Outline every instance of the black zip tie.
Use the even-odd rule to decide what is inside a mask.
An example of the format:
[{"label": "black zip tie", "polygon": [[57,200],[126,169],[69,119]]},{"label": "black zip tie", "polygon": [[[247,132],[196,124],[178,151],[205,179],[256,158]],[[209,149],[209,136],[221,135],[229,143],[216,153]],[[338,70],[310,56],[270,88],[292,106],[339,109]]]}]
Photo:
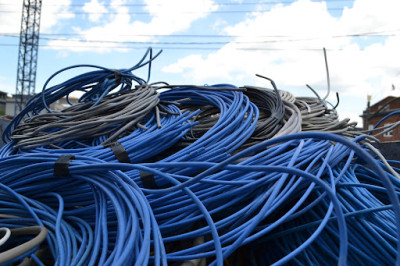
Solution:
[{"label": "black zip tie", "polygon": [[75,159],[75,155],[66,154],[64,155],[60,155],[60,156],[55,163],[54,168],[54,173],[53,173],[55,177],[67,177],[71,176],[68,168],[70,164],[71,161]]},{"label": "black zip tie", "polygon": [[121,81],[122,75],[120,71],[116,69],[114,69],[114,76],[117,84],[118,82],[118,85]]},{"label": "black zip tie", "polygon": [[151,189],[155,189],[159,188],[157,185],[153,174],[149,172],[145,171],[140,171],[139,173],[142,183],[144,187],[144,188]]},{"label": "black zip tie", "polygon": [[130,159],[128,154],[124,147],[123,148],[122,144],[117,141],[112,143],[104,145],[104,148],[111,148],[112,151],[117,160],[121,163],[130,163]]}]

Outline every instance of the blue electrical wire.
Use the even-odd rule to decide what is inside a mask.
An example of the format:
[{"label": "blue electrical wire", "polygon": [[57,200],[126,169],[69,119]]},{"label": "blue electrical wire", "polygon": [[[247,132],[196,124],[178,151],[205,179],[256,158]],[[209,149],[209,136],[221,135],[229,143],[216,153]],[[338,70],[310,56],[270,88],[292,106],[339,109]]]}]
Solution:
[{"label": "blue electrical wire", "polygon": [[378,122],[374,127],[373,129],[377,128],[377,127],[387,119],[392,116],[400,113],[400,111],[395,111],[393,112],[392,112],[385,116],[379,121]]},{"label": "blue electrical wire", "polygon": [[[190,122],[191,118],[196,115],[196,112],[190,114],[188,112],[178,115],[172,115],[165,117],[161,117],[161,122],[163,126],[159,129],[157,126],[155,113],[143,124],[147,129],[139,128],[127,136],[118,139],[118,142],[123,146],[129,157],[131,163],[141,162],[153,157],[172,146],[182,138],[194,124]],[[22,154],[37,153],[64,154],[71,154],[94,157],[106,161],[118,161],[111,148],[103,145],[96,145],[84,147],[69,142],[68,146],[62,143],[54,143],[59,147],[65,147],[62,149],[53,149],[46,147],[39,147],[31,149],[24,148],[16,149],[12,141],[0,150],[0,157],[4,158],[13,154],[18,153]],[[165,107],[174,112],[179,112],[179,109],[173,105]]]},{"label": "blue electrical wire", "polygon": [[[72,66],[62,69],[51,75],[44,85],[41,93],[37,94],[28,101],[25,108],[16,116],[6,128],[3,133],[3,141],[6,142],[11,140],[12,131],[22,122],[25,117],[37,115],[43,110],[47,110],[47,112],[52,113],[52,111],[49,107],[50,104],[55,102],[63,97],[67,97],[67,102],[70,94],[75,91],[82,91],[85,93],[80,97],[79,102],[92,102],[92,107],[97,105],[109,92],[118,87],[120,92],[130,89],[133,81],[140,85],[147,82],[130,72],[149,64],[149,70],[148,79],[150,78],[151,62],[162,52],[160,51],[153,57],[151,48],[149,48],[141,60],[135,65],[128,69],[122,69],[116,70],[94,65],[78,65]],[[60,84],[47,88],[48,84],[54,77],[63,72],[71,69],[85,67],[101,69],[94,71],[85,73],[70,79]],[[146,61],[143,60],[150,54],[150,59]]]},{"label": "blue electrical wire", "polygon": [[[76,242],[81,242],[84,237],[77,238],[78,230],[72,230],[73,226],[67,220],[79,221],[84,220],[94,229],[90,229],[95,232],[93,241],[88,241],[93,245],[85,248],[93,251],[87,258],[85,264],[97,263],[99,258],[104,258],[103,263],[123,264],[135,261],[138,265],[147,264],[150,254],[150,234],[156,237],[154,243],[158,251],[156,261],[166,260],[162,258],[163,249],[159,241],[159,233],[148,204],[138,186],[132,182],[122,182],[129,179],[123,173],[118,171],[87,174],[81,174],[79,170],[74,172],[71,165],[71,177],[62,179],[63,183],[73,182],[75,186],[74,192],[83,191],[79,197],[70,190],[65,190],[63,185],[53,175],[52,169],[58,156],[46,154],[28,154],[30,155],[11,156],[0,161],[0,165],[7,167],[17,164],[21,166],[25,163],[26,167],[22,167],[18,175],[14,170],[7,173],[2,171],[2,180],[6,180],[9,185],[13,187],[8,189],[15,197],[20,198],[18,194],[19,188],[24,189],[35,184],[46,182],[52,184],[46,189],[55,192],[30,191],[29,195],[32,200],[28,199],[28,203],[34,207],[29,207],[30,213],[14,212],[19,217],[35,218],[37,224],[50,223],[54,231],[56,242],[47,241],[52,250],[57,265],[71,264],[71,259],[77,261],[78,248]],[[71,164],[83,165],[82,169],[85,173],[85,165],[91,162],[101,166],[103,161],[78,156]],[[92,215],[84,213],[82,218],[78,217],[79,213],[75,206],[86,207],[92,209]],[[54,195],[57,199],[52,205],[50,201],[45,199],[49,196],[53,199]],[[96,242],[99,247],[107,243],[106,238],[110,244],[100,250],[96,247]],[[137,257],[131,257],[135,247],[138,249]],[[97,207],[103,214],[94,215]],[[116,234],[116,239],[109,237],[109,233]],[[36,162],[33,166],[28,163],[31,159]],[[51,205],[45,205],[39,201],[41,199]],[[103,223],[99,221],[107,221],[112,223]],[[63,204],[72,201],[73,204]],[[24,182],[17,181],[25,178]],[[7,186],[3,183],[3,188]],[[100,232],[97,228],[101,228]]]},{"label": "blue electrical wire", "polygon": [[[357,248],[357,254],[362,254],[369,261],[377,261],[367,256],[375,252],[368,246],[360,246],[359,237],[367,237],[368,232],[375,232],[373,236],[376,251],[381,249],[385,262],[397,260],[398,219],[395,214],[397,202],[388,196],[388,186],[399,191],[399,183],[356,143],[335,135],[323,133],[301,133],[269,140],[233,155],[223,162],[189,161],[162,161],[150,163],[130,164],[113,163],[78,155],[69,165],[70,178],[53,177],[54,165],[60,155],[45,153],[29,153],[5,157],[0,160],[2,186],[8,193],[3,193],[8,202],[15,202],[13,209],[7,208],[7,213],[28,219],[24,224],[44,224],[51,229],[47,242],[57,263],[105,264],[112,263],[162,263],[203,258],[216,258],[217,265],[241,246],[260,240],[283,226],[290,230],[290,225],[312,223],[314,227],[292,230],[297,238],[288,247],[286,242],[281,245],[286,255],[276,259],[277,264],[293,261],[316,260],[315,249],[323,247],[340,265],[354,260],[351,254],[348,260],[347,251]],[[366,194],[366,187],[349,195],[347,186],[340,185],[356,183],[364,175],[370,178],[374,175],[381,188],[378,192],[387,196],[385,204],[376,197],[377,192]],[[377,215],[374,220],[348,224],[344,222],[345,215],[372,208],[376,210],[389,204],[391,208],[373,212]],[[160,180],[164,179],[171,187],[167,188],[151,189],[139,187],[140,171],[151,173]],[[168,251],[175,242],[204,238],[201,244],[176,251]],[[341,243],[339,248],[335,245],[331,246],[326,236],[328,232]],[[22,218],[0,219],[1,227]],[[356,157],[362,159],[371,169],[353,163]],[[339,228],[333,225],[332,220],[339,221]],[[85,252],[86,256],[80,260],[77,256]],[[360,205],[357,210],[352,207],[355,203]],[[157,252],[151,255],[152,245]],[[318,203],[309,205],[314,199]],[[353,201],[362,197],[363,201]],[[175,172],[164,171],[168,168]],[[26,195],[21,199],[20,193]]]},{"label": "blue electrical wire", "polygon": [[[256,264],[378,264],[400,264],[400,181],[389,166],[372,156],[368,147],[363,145],[365,136],[349,139],[329,133],[307,132],[292,134],[250,143],[253,134],[259,134],[260,110],[241,88],[228,84],[218,84],[211,86],[165,86],[165,90],[155,97],[159,105],[138,121],[141,125],[116,140],[129,160],[123,162],[113,148],[104,144],[113,132],[94,134],[87,138],[74,137],[49,144],[32,147],[18,146],[18,139],[8,142],[0,151],[0,227],[15,228],[38,226],[47,228],[48,234],[44,242],[33,245],[22,257],[8,259],[12,263],[29,257],[39,265],[51,260],[55,265],[164,265],[191,260],[202,260],[211,265],[223,265],[225,261],[233,263],[238,254]],[[101,105],[114,89],[119,88],[118,97],[132,88],[133,81],[147,89],[150,76],[151,63],[154,58],[150,48],[136,65],[129,69],[116,70],[93,66],[100,69],[80,75],[56,86],[47,88],[50,81],[62,71],[78,67],[74,66],[61,70],[50,77],[43,88],[42,94],[32,99],[22,114],[17,117],[3,137],[10,140],[14,128],[21,123],[25,116],[37,117],[42,109],[51,112],[48,105],[76,90],[85,91],[79,101],[90,110]],[[279,119],[264,120],[275,124],[271,132],[279,130],[282,121],[282,99],[279,96],[274,110]],[[138,77],[130,72],[147,65],[149,69],[147,80]],[[51,250],[44,256],[38,252],[47,248]],[[391,165],[400,165],[392,160]]]}]

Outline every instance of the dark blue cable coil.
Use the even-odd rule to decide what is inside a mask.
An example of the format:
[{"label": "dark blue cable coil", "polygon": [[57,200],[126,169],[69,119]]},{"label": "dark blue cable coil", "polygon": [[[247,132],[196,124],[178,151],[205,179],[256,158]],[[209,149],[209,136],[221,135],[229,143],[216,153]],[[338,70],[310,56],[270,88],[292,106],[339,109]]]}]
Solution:
[{"label": "dark blue cable coil", "polygon": [[[0,227],[14,228],[43,227],[49,231],[45,241],[31,246],[22,256],[8,258],[0,251],[0,258],[10,264],[30,258],[38,264],[53,263],[57,265],[161,265],[192,260],[202,260],[211,265],[250,263],[283,265],[288,264],[391,265],[400,263],[400,180],[396,178],[399,162],[389,161],[390,167],[364,144],[365,136],[349,139],[329,133],[306,132],[277,137],[263,141],[247,142],[255,134],[260,115],[259,107],[251,101],[242,88],[227,84],[219,84],[211,86],[174,86],[157,95],[157,106],[139,121],[140,125],[112,142],[103,145],[119,124],[113,125],[101,134],[32,147],[18,146],[18,137],[0,149]],[[146,89],[149,81],[135,76],[132,71],[147,65],[151,67],[153,51],[149,50],[133,68],[116,70],[93,66],[99,70],[83,74],[50,88],[45,84],[42,95],[32,98],[27,107],[11,124],[4,134],[5,139],[11,139],[13,131],[27,116],[34,117],[44,110],[51,112],[48,105],[76,90],[85,90],[80,102],[94,108],[110,97],[112,90],[118,88],[118,97],[131,90],[134,82]],[[272,133],[278,130],[278,123],[284,123],[280,96],[275,108],[281,115],[274,120]],[[206,131],[197,119],[211,110],[212,116]],[[2,247],[3,251],[24,241],[11,236]]]}]

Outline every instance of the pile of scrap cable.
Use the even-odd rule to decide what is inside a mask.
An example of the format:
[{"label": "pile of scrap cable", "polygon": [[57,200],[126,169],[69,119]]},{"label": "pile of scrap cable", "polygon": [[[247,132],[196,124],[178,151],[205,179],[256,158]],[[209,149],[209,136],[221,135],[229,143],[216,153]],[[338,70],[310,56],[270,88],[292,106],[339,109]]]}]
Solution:
[{"label": "pile of scrap cable", "polygon": [[[296,97],[290,92],[280,90],[273,80],[265,77],[266,87],[225,84],[207,85],[171,85],[165,82],[150,83],[151,62],[158,56],[148,50],[135,66],[128,69],[111,69],[90,65],[73,66],[56,72],[45,84],[42,91],[31,99],[24,110],[11,121],[2,138],[8,143],[0,151],[0,264],[115,265],[181,265],[189,263],[195,265],[296,264],[350,264],[375,265],[400,263],[400,205],[398,196],[400,189],[399,162],[385,159],[371,143],[376,141],[372,132],[355,132],[355,124],[348,119],[340,119],[335,107],[317,94],[313,97]],[[48,86],[55,76],[69,70],[89,67],[97,70],[82,73],[53,86]],[[147,80],[136,76],[133,72],[142,67],[150,67]],[[65,99],[70,105],[59,111],[51,108],[59,99]],[[68,100],[75,95],[80,95],[76,104]]]}]

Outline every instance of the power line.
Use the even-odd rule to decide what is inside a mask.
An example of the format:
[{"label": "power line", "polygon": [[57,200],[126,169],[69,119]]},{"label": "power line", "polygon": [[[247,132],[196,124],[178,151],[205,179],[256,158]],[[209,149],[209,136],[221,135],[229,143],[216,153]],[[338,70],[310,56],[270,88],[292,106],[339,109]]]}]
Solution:
[{"label": "power line", "polygon": [[[291,39],[277,40],[272,41],[297,41],[318,39],[329,38],[335,38],[358,37],[381,37],[398,36],[399,34],[395,32],[400,32],[400,29],[395,29],[393,30],[379,31],[375,31],[359,33],[354,33],[339,35],[335,35],[324,37],[313,37],[307,38],[293,39],[294,35],[259,35],[255,36],[235,35],[229,35],[197,34],[121,34],[115,35],[107,34],[103,34],[103,36],[132,37],[152,37],[191,38],[244,38],[248,37],[260,39],[263,38],[289,38]],[[67,39],[60,39],[48,37],[45,36],[55,36],[82,37],[82,34],[72,33],[41,33],[41,39],[54,40],[69,40]],[[0,31],[0,36],[7,37],[19,37],[18,33],[1,33]],[[109,42],[106,40],[88,40],[95,42]],[[269,39],[268,42],[272,42]]]},{"label": "power line", "polygon": [[[120,41],[98,40],[83,40],[65,39],[51,38],[41,37],[42,40],[57,41],[63,41],[71,44],[60,47],[73,47],[73,44],[79,45],[79,44],[83,45],[90,44],[118,44],[126,46],[127,45],[133,45],[135,44],[149,46],[158,45],[179,46],[181,45],[192,46],[196,45],[201,46],[220,45],[219,46],[230,44],[245,45],[256,45],[269,44],[294,42],[309,41],[318,40],[324,38],[311,38],[297,39],[275,40],[253,41],[206,41],[200,42],[196,41],[192,42],[181,42],[173,41],[175,42],[159,41]],[[110,46],[111,49],[115,46]],[[343,37],[342,35],[337,37]],[[51,48],[54,45],[50,45]],[[329,38],[334,38],[333,36]]]},{"label": "power line", "polygon": [[[221,48],[221,46],[229,44],[235,44],[240,46],[232,47],[237,50],[258,51],[283,50],[288,50],[311,51],[320,50],[320,48],[287,48],[265,47],[250,47],[253,46],[257,46],[269,44],[288,42],[294,42],[309,41],[327,38],[361,37],[380,37],[376,35],[370,35],[372,34],[383,33],[381,32],[367,32],[369,33],[343,35],[339,35],[327,37],[294,39],[293,36],[285,36],[287,37],[291,37],[292,39],[269,40],[255,41],[202,41],[204,42],[196,41],[191,42],[179,41],[180,42],[172,41],[119,41],[97,40],[76,40],[57,38],[41,37],[42,40],[55,41],[65,41],[66,45],[58,44],[40,44],[39,46],[43,48],[62,48],[66,49],[75,48],[79,49],[92,48],[97,49],[101,48],[108,49],[133,49],[138,48],[142,49],[150,46],[156,49],[183,50],[217,50]],[[16,44],[2,43],[0,46],[7,47],[17,46]],[[16,35],[3,34],[3,36],[10,37],[19,37]]]},{"label": "power line", "polygon": [[[243,37],[245,36],[237,35],[232,35],[200,34],[119,34],[116,36],[121,37],[172,37],[187,38],[185,37],[194,38],[232,38]],[[82,34],[74,33],[40,33],[42,37],[43,36],[78,36],[76,37],[82,36]],[[18,33],[0,33],[0,36],[11,37],[15,37],[13,36],[18,35]],[[287,37],[289,36],[281,35],[270,35],[266,36],[257,36],[260,37]],[[117,35],[109,34],[102,34],[102,36],[115,36]]]},{"label": "power line", "polygon": [[[63,12],[55,11],[55,13],[65,15],[92,15],[90,14],[99,15],[113,15],[117,14],[122,15],[138,15],[136,16],[149,15],[162,14],[167,13],[162,11],[158,12],[154,12],[150,13],[146,11],[126,12],[111,11],[103,12],[83,12],[85,11]],[[175,10],[177,11],[168,11],[169,14],[191,14],[208,13],[208,15],[215,14],[238,14],[268,11],[266,10],[228,10],[206,11],[181,11]],[[0,13],[20,13],[20,11],[14,10],[0,10]],[[332,11],[340,11],[344,8],[327,8],[327,10]]]},{"label": "power line", "polygon": [[[241,2],[243,3],[235,2],[227,2],[215,3],[216,5],[223,6],[241,6],[258,5],[258,6],[262,5],[266,5],[271,6],[279,4],[291,4],[297,1],[295,0],[291,1],[287,1],[265,2]],[[121,7],[144,7],[149,6],[149,5],[142,3],[138,3],[134,4],[125,4],[118,6]],[[354,0],[330,0],[328,1],[324,1],[327,2],[354,2]],[[45,6],[65,6],[65,4],[55,3],[46,3]],[[81,4],[73,4],[67,6],[69,7],[81,7],[85,6],[86,2]],[[19,6],[19,5],[11,3],[0,3],[0,6]],[[163,6],[159,4],[153,4],[155,5],[150,5],[153,6]]]},{"label": "power line", "polygon": [[[88,45],[77,47],[79,46],[65,45],[56,45],[40,44],[39,47],[50,48],[93,48],[116,49],[144,49],[149,47],[145,45],[141,46],[115,46],[93,45]],[[256,51],[285,51],[289,50],[304,51],[321,51],[321,48],[270,48],[266,47],[262,48],[258,47],[236,47],[235,50]],[[199,47],[177,46],[172,47],[166,46],[152,46],[153,49],[174,50],[217,50],[222,47]],[[18,46],[14,44],[0,43],[0,47],[13,47]],[[329,50],[341,50],[339,49],[326,49]]]},{"label": "power line", "polygon": [[331,38],[359,37],[372,36],[370,35],[337,35],[339,36],[321,37],[315,37],[294,39],[272,40],[248,41],[209,41],[197,42],[199,41],[193,42],[181,42],[173,41],[175,42],[157,41],[121,41],[99,40],[82,40],[66,39],[54,38],[42,37],[42,39],[53,41],[62,41],[82,43],[103,43],[126,44],[142,44],[151,45],[155,44],[170,45],[225,45],[230,43],[233,44],[263,44],[270,43],[293,42],[297,42],[318,40],[322,39]]}]

